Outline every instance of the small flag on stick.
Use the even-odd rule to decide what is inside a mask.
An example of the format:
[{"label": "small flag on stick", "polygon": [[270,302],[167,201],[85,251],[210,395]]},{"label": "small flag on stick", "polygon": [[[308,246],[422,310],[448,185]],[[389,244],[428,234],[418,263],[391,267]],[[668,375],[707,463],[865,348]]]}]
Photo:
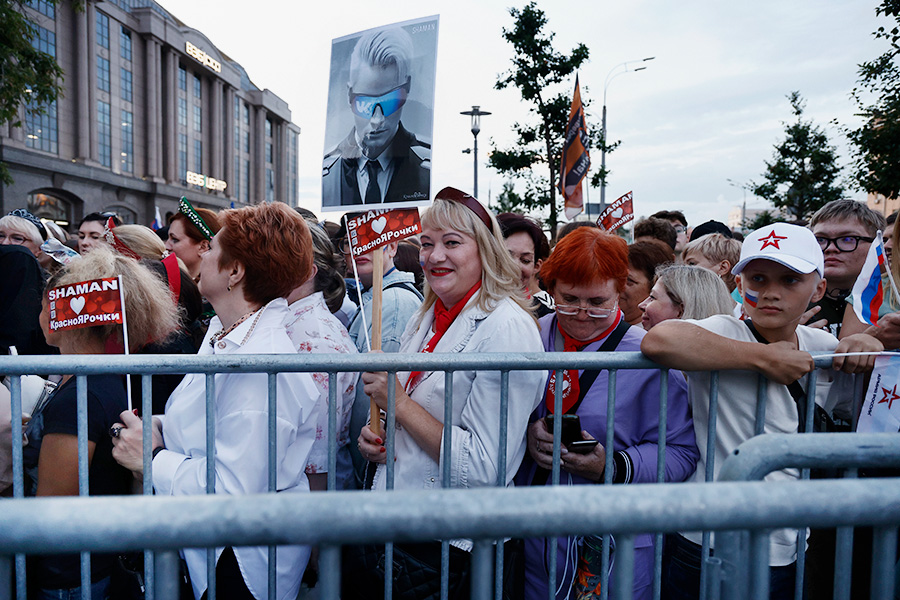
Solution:
[{"label": "small flag on stick", "polygon": [[566,219],[572,219],[583,211],[583,194],[581,184],[590,167],[590,159],[588,149],[589,144],[585,120],[584,110],[580,95],[578,76],[576,76],[575,89],[563,146],[561,158],[561,172],[559,188],[564,199]]}]

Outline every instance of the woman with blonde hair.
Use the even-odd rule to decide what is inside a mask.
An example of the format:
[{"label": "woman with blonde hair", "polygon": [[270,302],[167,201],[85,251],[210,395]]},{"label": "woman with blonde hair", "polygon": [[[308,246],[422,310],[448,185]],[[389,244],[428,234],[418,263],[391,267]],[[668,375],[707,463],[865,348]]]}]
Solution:
[{"label": "woman with blonde hair", "polygon": [[[120,276],[130,349],[133,353],[151,340],[164,340],[177,326],[176,310],[164,284],[142,265],[101,246],[62,269],[48,281],[48,290],[91,280]],[[25,463],[29,494],[40,496],[59,496],[78,495],[78,450],[76,408],[77,400],[76,378],[65,374],[60,385],[43,406],[36,408],[26,433]],[[112,374],[87,375],[89,495],[118,495],[130,493],[131,474],[116,463],[112,456],[112,445],[109,432],[128,405],[122,376]],[[108,324],[65,330],[53,326],[49,298],[44,294],[41,325],[48,343],[58,347],[61,354],[105,354],[124,345],[122,325]],[[44,597],[60,597],[60,590],[69,590],[69,597],[78,597],[80,588],[80,558],[76,554],[34,557],[34,566]],[[91,559],[92,598],[106,599],[115,556],[94,554]]]},{"label": "woman with blonde hair", "polygon": [[686,265],[670,265],[658,271],[656,281],[649,296],[639,305],[643,313],[642,326],[648,331],[657,324],[667,319],[703,319],[718,314],[731,314],[734,304],[722,278],[714,272],[703,267]]},{"label": "woman with blonde hair", "polygon": [[[422,214],[421,255],[426,281],[424,303],[405,330],[399,352],[538,352],[542,350],[538,327],[522,289],[521,272],[508,252],[497,220],[473,197],[450,187],[438,193],[433,204]],[[443,372],[402,372],[395,382],[396,423],[394,488],[406,490],[441,488],[442,480],[441,462],[450,461],[450,487],[467,488],[511,484],[525,451],[525,432],[530,414],[541,398],[545,374],[537,371],[509,372],[508,436],[505,442],[506,473],[499,473],[501,373],[494,371],[455,371],[450,395],[452,422],[444,424],[445,380]],[[345,571],[345,598],[370,597],[384,588],[377,566],[378,551],[365,553],[355,564],[350,560]],[[440,542],[394,546],[394,561],[430,564],[434,577],[415,593],[422,598],[438,597],[440,591]],[[362,456],[377,465],[372,488],[386,490],[385,465],[387,459],[383,436],[366,425],[358,438]],[[465,540],[452,540],[450,553],[451,598],[459,590],[467,590],[465,578],[472,542]],[[384,411],[387,407],[387,373],[363,373],[365,391]],[[441,447],[444,436],[451,436],[451,454],[441,459]],[[399,596],[410,590],[397,589]]]}]

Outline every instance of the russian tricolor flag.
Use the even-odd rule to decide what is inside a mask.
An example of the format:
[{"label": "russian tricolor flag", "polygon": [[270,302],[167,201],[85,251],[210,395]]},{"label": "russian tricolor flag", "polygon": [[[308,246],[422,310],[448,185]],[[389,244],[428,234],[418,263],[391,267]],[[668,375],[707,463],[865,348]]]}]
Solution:
[{"label": "russian tricolor flag", "polygon": [[861,322],[873,325],[877,324],[880,309],[884,299],[884,292],[881,279],[882,271],[885,267],[882,233],[880,230],[871,245],[859,276],[852,289],[852,298],[854,310]]},{"label": "russian tricolor flag", "polygon": [[151,229],[157,231],[162,228],[162,220],[158,206],[155,206],[155,216],[154,220],[151,224]]},{"label": "russian tricolor flag", "polygon": [[757,307],[758,299],[758,293],[753,291],[749,289],[744,289],[744,303],[752,307]]}]

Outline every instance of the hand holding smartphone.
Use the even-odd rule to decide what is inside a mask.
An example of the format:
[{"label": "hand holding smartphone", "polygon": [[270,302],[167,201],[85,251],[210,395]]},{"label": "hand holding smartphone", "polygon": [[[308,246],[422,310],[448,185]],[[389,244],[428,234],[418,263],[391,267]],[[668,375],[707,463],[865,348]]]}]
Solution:
[{"label": "hand holding smartphone", "polygon": [[[582,454],[586,454],[592,451],[594,447],[598,444],[598,440],[583,440],[579,415],[567,414],[562,415],[562,416],[562,432],[561,441],[568,451]],[[550,414],[545,417],[545,423],[548,430],[552,435],[553,432],[555,415]]]}]

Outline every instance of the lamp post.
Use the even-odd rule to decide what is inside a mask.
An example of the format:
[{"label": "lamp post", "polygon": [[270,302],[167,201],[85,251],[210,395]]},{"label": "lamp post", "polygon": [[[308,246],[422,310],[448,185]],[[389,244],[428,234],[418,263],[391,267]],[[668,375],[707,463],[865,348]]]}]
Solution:
[{"label": "lamp post", "polygon": [[[619,64],[609,71],[605,81],[603,97],[602,118],[602,125],[603,145],[601,148],[601,168],[604,174],[604,177],[601,183],[600,211],[604,210],[606,206],[605,199],[606,180],[605,173],[605,162],[607,138],[607,108],[606,97],[608,86],[615,77],[626,72],[633,72],[645,70],[647,66],[642,66],[629,70],[628,65],[635,62],[645,62],[653,60],[656,57],[648,57],[637,61],[629,61]],[[623,66],[624,70],[618,71]]]},{"label": "lamp post", "polygon": [[463,111],[459,114],[471,116],[471,129],[474,139],[473,157],[474,165],[474,188],[473,197],[478,198],[478,174],[477,141],[477,136],[480,131],[480,117],[490,115],[491,112],[481,111],[479,106],[473,105],[471,111]]}]

